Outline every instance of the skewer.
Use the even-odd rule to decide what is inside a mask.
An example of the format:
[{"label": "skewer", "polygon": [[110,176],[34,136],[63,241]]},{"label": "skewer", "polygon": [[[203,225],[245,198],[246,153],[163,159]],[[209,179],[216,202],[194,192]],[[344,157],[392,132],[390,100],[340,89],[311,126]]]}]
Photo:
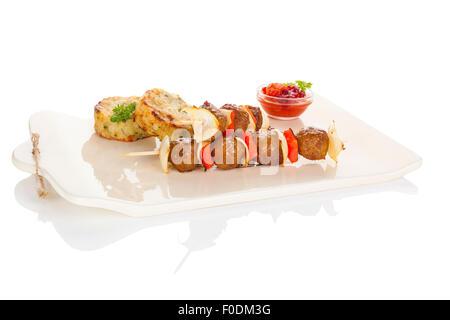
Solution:
[{"label": "skewer", "polygon": [[129,157],[140,156],[148,156],[159,155],[160,153],[160,151],[158,150],[154,150],[152,151],[147,151],[137,152],[133,152],[121,154],[121,156]]},{"label": "skewer", "polygon": [[[140,156],[152,156],[159,155],[161,164],[163,168],[164,172],[168,173],[168,159],[170,152],[170,141],[167,135],[161,142],[160,150],[145,151],[137,152],[133,152],[121,154],[121,156],[131,157]],[[335,126],[335,122],[333,121],[328,130],[327,136],[328,136],[328,146],[327,154],[337,163],[337,158],[340,152],[345,149],[342,141],[336,132]],[[282,132],[276,129],[272,129],[278,134],[281,145],[281,149],[283,153],[283,162],[279,164],[283,167],[285,162],[288,157],[289,149],[286,138]],[[245,142],[240,138],[234,137],[245,145],[246,151],[246,165],[249,160],[249,148]],[[315,159],[306,157],[308,159],[317,160]],[[201,147],[197,150],[203,150]],[[305,155],[299,151],[299,154]],[[200,154],[196,155],[200,158]]]},{"label": "skewer", "polygon": [[190,126],[188,125],[193,125],[195,121],[200,121],[202,125],[203,123],[203,121],[199,120],[178,120],[177,119],[176,124],[181,125]]}]

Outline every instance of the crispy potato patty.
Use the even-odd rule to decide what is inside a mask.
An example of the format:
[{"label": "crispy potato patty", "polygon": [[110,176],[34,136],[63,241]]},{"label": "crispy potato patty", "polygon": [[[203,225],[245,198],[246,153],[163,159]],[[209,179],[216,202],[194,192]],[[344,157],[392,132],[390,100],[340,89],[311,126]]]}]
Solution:
[{"label": "crispy potato patty", "polygon": [[140,98],[136,96],[128,97],[122,97],[116,96],[103,99],[94,107],[94,116],[95,122],[94,127],[97,134],[104,138],[121,141],[130,142],[150,136],[144,130],[139,127],[135,120],[135,115],[133,111],[133,117],[130,119],[118,122],[112,122],[109,118],[114,114],[113,109],[120,104],[129,104],[134,102],[137,104]]},{"label": "crispy potato patty", "polygon": [[158,136],[161,140],[166,136],[168,136],[173,140],[172,134],[178,129],[185,129],[192,135],[192,124],[190,116],[185,110],[190,106],[176,94],[172,94],[162,89],[150,89],[140,99],[136,106],[136,123],[147,132],[147,134]]}]

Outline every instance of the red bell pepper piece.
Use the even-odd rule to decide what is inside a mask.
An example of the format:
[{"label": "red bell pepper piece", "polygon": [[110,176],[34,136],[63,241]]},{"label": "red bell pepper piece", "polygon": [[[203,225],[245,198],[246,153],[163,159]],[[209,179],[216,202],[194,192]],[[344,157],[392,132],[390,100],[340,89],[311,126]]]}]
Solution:
[{"label": "red bell pepper piece", "polygon": [[233,129],[234,131],[234,123],[235,115],[235,111],[232,110],[230,113],[230,117],[231,121],[229,127],[228,125],[227,129]]},{"label": "red bell pepper piece", "polygon": [[283,132],[285,133],[283,133],[286,139],[288,147],[288,158],[292,164],[298,161],[298,144],[297,139],[294,134],[291,128],[288,129]]},{"label": "red bell pepper piece", "polygon": [[255,142],[250,132],[244,132],[243,137],[243,139],[247,146],[249,150],[249,160],[251,160],[257,157],[257,147]]},{"label": "red bell pepper piece", "polygon": [[201,154],[202,162],[205,168],[207,169],[211,168],[214,164],[213,160],[212,159],[210,147],[210,143],[209,143],[202,147]]},{"label": "red bell pepper piece", "polygon": [[225,137],[228,137],[234,135],[234,129],[226,129],[224,133]]}]

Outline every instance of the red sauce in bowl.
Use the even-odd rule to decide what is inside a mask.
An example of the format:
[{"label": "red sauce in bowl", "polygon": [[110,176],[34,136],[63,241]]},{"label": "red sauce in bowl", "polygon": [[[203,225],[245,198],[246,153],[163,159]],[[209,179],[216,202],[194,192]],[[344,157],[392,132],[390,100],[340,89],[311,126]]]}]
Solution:
[{"label": "red sauce in bowl", "polygon": [[262,86],[258,88],[257,95],[257,99],[264,111],[273,118],[287,120],[297,118],[304,112],[313,101],[313,95],[311,90],[307,89],[306,92],[293,89],[289,90],[290,87],[275,83],[267,86]]}]

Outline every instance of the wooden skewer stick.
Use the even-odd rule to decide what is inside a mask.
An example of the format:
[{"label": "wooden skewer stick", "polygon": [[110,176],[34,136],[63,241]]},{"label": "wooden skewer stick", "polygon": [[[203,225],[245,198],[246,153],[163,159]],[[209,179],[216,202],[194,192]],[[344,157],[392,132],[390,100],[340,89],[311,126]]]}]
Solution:
[{"label": "wooden skewer stick", "polygon": [[[186,126],[193,125],[194,123],[194,121],[188,120],[179,120],[174,122],[178,125],[182,125]],[[203,121],[202,122],[203,124]]]},{"label": "wooden skewer stick", "polygon": [[131,157],[138,156],[148,156],[159,155],[160,151],[159,150],[155,150],[153,151],[149,151],[137,152],[133,152],[129,153],[121,154],[121,156]]}]

